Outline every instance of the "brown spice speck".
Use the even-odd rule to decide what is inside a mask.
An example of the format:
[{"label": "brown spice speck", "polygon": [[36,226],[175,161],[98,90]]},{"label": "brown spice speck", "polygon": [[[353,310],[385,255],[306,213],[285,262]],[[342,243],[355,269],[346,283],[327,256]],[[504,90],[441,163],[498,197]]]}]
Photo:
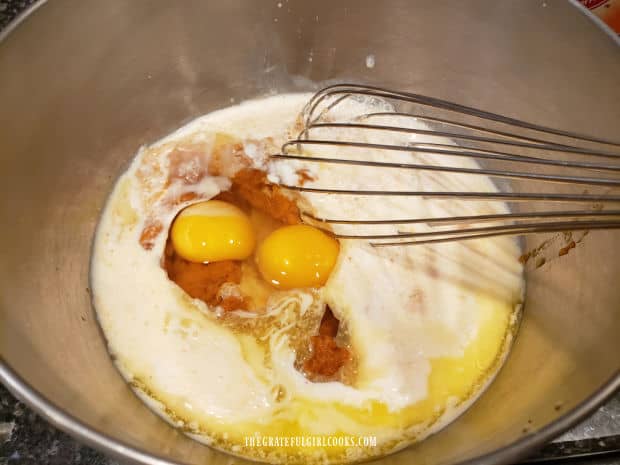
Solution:
[{"label": "brown spice speck", "polygon": [[569,244],[566,246],[560,249],[558,253],[558,256],[563,256],[568,254],[570,250],[571,249],[576,247],[576,242],[571,240]]},{"label": "brown spice speck", "polygon": [[145,250],[151,250],[154,245],[154,241],[156,237],[160,234],[163,229],[163,225],[158,221],[148,221],[141,234],[139,241],[142,246]]},{"label": "brown spice speck", "polygon": [[299,184],[303,186],[306,182],[310,181],[314,181],[316,178],[311,175],[308,169],[300,169],[295,172],[298,176],[299,180]]}]

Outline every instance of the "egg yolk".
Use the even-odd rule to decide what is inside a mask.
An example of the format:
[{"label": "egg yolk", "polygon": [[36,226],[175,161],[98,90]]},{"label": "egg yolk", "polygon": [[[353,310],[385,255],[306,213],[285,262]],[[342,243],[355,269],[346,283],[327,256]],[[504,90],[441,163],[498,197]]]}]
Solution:
[{"label": "egg yolk", "polygon": [[172,244],[177,254],[189,261],[205,263],[227,260],[243,260],[251,255],[255,246],[255,238],[253,229],[249,219],[245,213],[237,207],[229,203],[217,200],[212,200],[192,205],[183,210],[176,218],[171,229],[171,236]]},{"label": "egg yolk", "polygon": [[258,250],[256,259],[260,271],[264,279],[279,289],[288,289],[304,287],[317,287],[325,284],[335,264],[339,251],[339,242],[317,228],[306,225],[293,225],[279,228],[273,232],[263,241]]}]

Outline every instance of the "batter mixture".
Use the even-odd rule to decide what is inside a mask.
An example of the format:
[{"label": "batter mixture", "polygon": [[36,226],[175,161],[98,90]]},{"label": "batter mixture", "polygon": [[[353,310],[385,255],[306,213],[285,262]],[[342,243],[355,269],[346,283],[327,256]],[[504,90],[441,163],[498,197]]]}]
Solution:
[{"label": "batter mixture", "polygon": [[[250,101],[203,116],[149,147],[142,148],[115,186],[99,223],[92,262],[92,290],[99,321],[119,370],[138,395],[161,416],[193,438],[233,454],[276,463],[325,463],[359,460],[387,453],[423,439],[453,420],[475,400],[503,363],[516,329],[523,289],[520,249],[514,239],[502,237],[456,243],[403,247],[374,247],[364,240],[339,240],[304,216],[375,219],[504,213],[506,204],[417,198],[345,196],[293,192],[275,185],[282,184],[351,189],[495,191],[492,181],[485,177],[271,159],[285,141],[297,137],[300,113],[310,94],[291,94]],[[427,154],[365,151],[362,158],[476,167],[474,161],[452,157],[447,161]],[[320,138],[359,140],[371,137],[373,142],[406,143],[416,136],[323,130]],[[430,230],[428,225],[333,226],[338,233],[389,233]],[[353,100],[334,110],[340,118],[389,107],[385,101]],[[311,438],[305,441],[267,444],[256,439],[266,437]],[[333,146],[302,152],[314,156],[335,156]],[[359,149],[338,149],[338,158],[361,158]],[[392,118],[388,125],[424,124]]]}]

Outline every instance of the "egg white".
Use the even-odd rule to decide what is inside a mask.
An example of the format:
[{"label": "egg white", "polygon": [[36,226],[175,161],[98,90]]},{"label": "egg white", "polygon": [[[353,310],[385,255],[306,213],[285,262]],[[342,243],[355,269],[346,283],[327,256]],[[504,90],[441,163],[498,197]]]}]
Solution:
[{"label": "egg white", "polygon": [[[523,284],[518,245],[513,239],[501,238],[431,246],[375,248],[362,241],[343,240],[336,268],[321,290],[295,290],[274,294],[264,315],[239,312],[226,316],[189,297],[169,279],[160,264],[167,233],[160,234],[149,251],[139,245],[139,236],[145,224],[172,193],[176,195],[190,188],[181,184],[166,185],[169,152],[182,145],[208,153],[218,131],[246,140],[244,150],[256,166],[269,171],[270,179],[294,183],[292,175],[301,165],[317,177],[308,186],[402,190],[446,190],[465,187],[469,190],[490,191],[497,189],[488,178],[467,179],[407,170],[381,171],[370,168],[269,160],[256,140],[272,136],[276,147],[289,138],[289,130],[310,95],[296,93],[251,101],[206,115],[138,153],[129,169],[118,181],[101,218],[95,242],[91,274],[94,304],[111,352],[121,373],[154,410],[195,438],[237,454],[278,462],[350,460],[381,454],[422,438],[454,419],[478,395],[500,367],[515,329]],[[315,330],[325,303],[329,304],[347,335],[358,366],[354,384],[309,382],[295,367],[295,342]],[[319,216],[377,219],[389,217],[444,216],[463,211],[485,213],[506,211],[505,204],[428,201],[420,198],[376,198],[304,194],[304,205]],[[358,450],[307,448],[244,448],[245,435],[376,435],[378,447]],[[208,199],[231,186],[227,177],[206,177],[190,189]],[[342,105],[341,116],[376,107],[377,102],[359,101]],[[165,232],[185,201],[161,215]],[[423,154],[396,153],[387,157],[428,162]],[[327,133],[330,138],[369,137],[365,134]],[[401,225],[371,230],[391,233],[408,228]],[[384,135],[387,142],[405,142],[404,136]],[[365,158],[385,160],[385,153],[369,153]],[[476,166],[474,161],[456,160],[464,166]],[[398,124],[425,125],[398,120]]]}]

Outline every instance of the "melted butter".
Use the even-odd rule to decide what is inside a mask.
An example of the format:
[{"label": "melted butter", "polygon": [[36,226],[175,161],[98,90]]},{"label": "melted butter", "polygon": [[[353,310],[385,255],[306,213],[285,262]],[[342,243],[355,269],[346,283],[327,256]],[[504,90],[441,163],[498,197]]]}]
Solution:
[{"label": "melted butter", "polygon": [[[328,431],[322,430],[315,433],[337,437],[356,435],[375,435],[394,438],[381,445],[385,451],[403,446],[402,439],[395,439],[403,429],[407,429],[410,436],[419,440],[445,425],[440,420],[448,405],[454,407],[467,401],[477,389],[489,382],[498,365],[502,363],[505,351],[516,328],[510,323],[514,312],[512,307],[487,296],[479,296],[479,304],[482,314],[482,323],[477,336],[466,348],[462,357],[443,357],[432,359],[427,398],[399,411],[393,411],[384,403],[373,401],[356,408],[341,403],[319,402],[314,399],[292,397],[286,401],[273,417],[261,422],[252,422],[231,424],[206,417],[197,420],[196,412],[189,408],[187,400],[176,398],[157,398],[178,421],[188,425],[192,420],[195,424],[191,431],[199,441],[206,432],[210,438],[216,437],[214,445],[226,450],[258,432],[263,436],[302,436],[310,434],[317,419],[321,419],[324,424],[339,425]],[[298,447],[271,447],[243,449],[243,453],[256,458],[289,455],[307,458],[313,455],[321,458],[324,454],[332,460],[340,460],[348,454],[346,448]],[[241,338],[247,363],[266,378],[270,375],[264,370],[263,349],[255,344],[252,338],[245,336]],[[142,385],[135,386],[142,391]],[[274,399],[279,396],[274,392]]]},{"label": "melted butter", "polygon": [[117,199],[114,203],[113,213],[118,219],[123,228],[129,228],[134,226],[138,223],[139,217],[136,211],[132,208],[131,203],[130,195],[132,187],[132,182],[130,178],[124,178],[117,187],[118,190]]},{"label": "melted butter", "polygon": [[[253,256],[242,264],[242,276],[240,284],[240,289],[243,295],[250,296],[252,300],[254,309],[263,309],[267,308],[269,298],[275,290],[261,277]],[[256,237],[256,243],[258,244],[273,231],[283,225],[259,210],[251,209],[250,218]]]}]

